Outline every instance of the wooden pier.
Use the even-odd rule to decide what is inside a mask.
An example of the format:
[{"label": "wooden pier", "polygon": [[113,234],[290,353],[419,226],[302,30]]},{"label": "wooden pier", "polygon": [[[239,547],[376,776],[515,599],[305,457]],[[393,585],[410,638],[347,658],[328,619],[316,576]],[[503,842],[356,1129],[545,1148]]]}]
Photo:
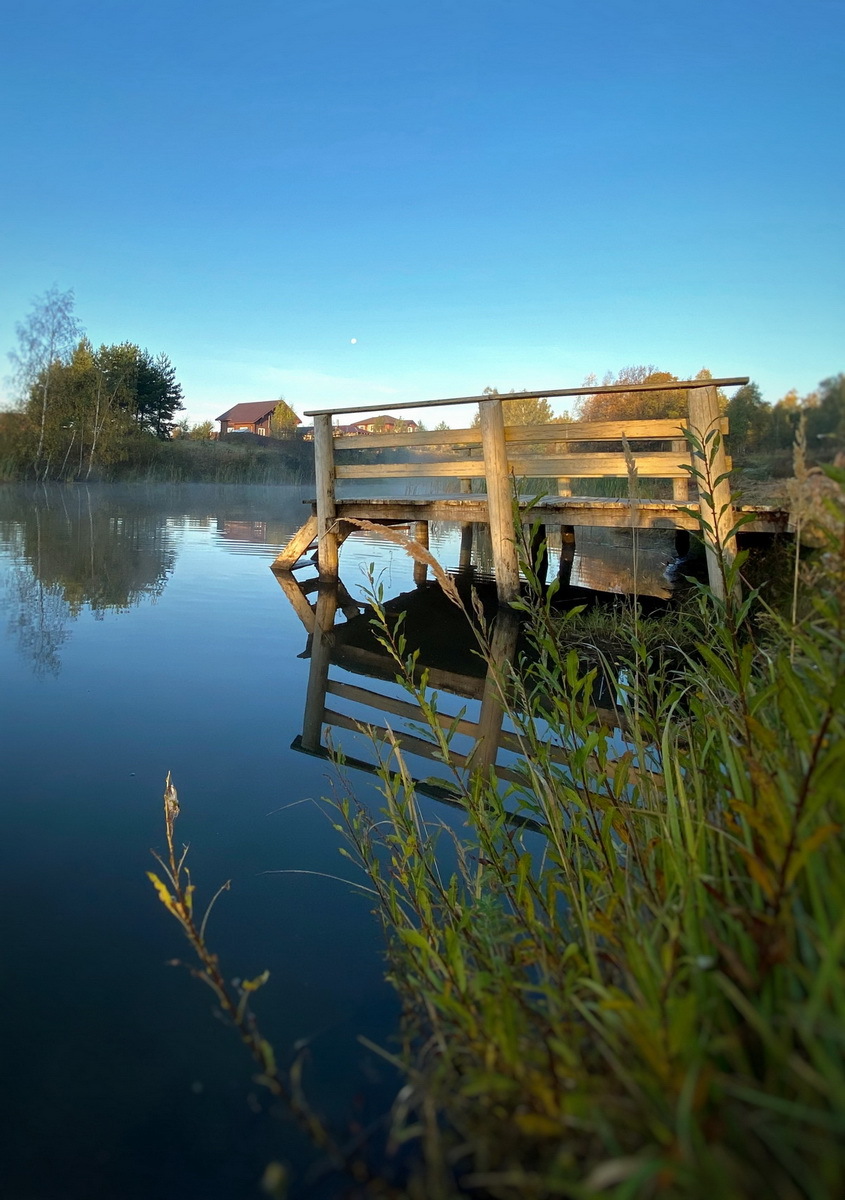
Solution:
[{"label": "wooden pier", "polygon": [[[602,393],[667,390],[665,383],[530,391],[508,396],[485,395],[391,405],[392,410],[433,409],[474,402],[479,407],[479,426],[467,429],[337,435],[333,422],[340,415],[381,411],[377,405],[306,412],[314,421],[316,492],[311,515],[274,562],[274,571],[289,571],[316,539],[320,580],[337,582],[340,545],[359,522],[412,525],[415,539],[427,546],[430,520],[459,522],[469,534],[476,523],[489,526],[499,604],[508,605],[519,595],[520,582],[516,520],[545,528],[558,526],[571,545],[578,527],[675,528],[704,533],[710,586],[718,596],[724,592],[718,554],[729,561],[736,552],[736,528],[740,522],[743,532],[773,534],[787,530],[788,514],[780,508],[734,505],[730,481],[731,462],[725,451],[726,418],[720,413],[717,388],[744,385],[748,378],[680,381],[671,390],[686,393],[687,418],[604,422],[556,422],[540,425],[505,426],[503,402],[512,399],[537,399]],[[619,478],[627,481],[625,500],[572,495],[572,481],[588,478]],[[431,495],[410,494],[414,480],[448,480],[453,490]],[[345,480],[366,481],[366,497],[339,498],[336,483]],[[670,481],[672,498],[645,495],[645,481]],[[338,462],[339,451],[378,451],[371,462]],[[537,497],[530,480],[556,480],[556,491]],[[387,495],[387,481],[407,481],[407,495]],[[390,451],[401,450],[404,461],[390,461]],[[670,491],[665,483],[655,491]]]}]

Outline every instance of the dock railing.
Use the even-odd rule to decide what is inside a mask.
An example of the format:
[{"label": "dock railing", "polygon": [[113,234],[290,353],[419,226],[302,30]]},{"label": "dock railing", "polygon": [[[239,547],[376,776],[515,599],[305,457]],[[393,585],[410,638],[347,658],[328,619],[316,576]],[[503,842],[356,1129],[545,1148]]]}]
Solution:
[{"label": "dock railing", "polygon": [[[719,594],[723,590],[716,546],[729,558],[735,553],[734,520],[729,474],[731,465],[723,444],[728,422],[720,410],[717,389],[747,384],[745,377],[656,384],[630,384],[530,391],[506,395],[490,394],[390,405],[392,411],[434,409],[473,403],[478,406],[479,422],[475,427],[453,430],[373,432],[339,436],[334,424],[343,415],[384,411],[382,406],[339,407],[305,413],[313,418],[316,489],[315,516],[277,560],[279,570],[291,564],[316,534],[320,578],[337,579],[339,546],[345,532],[338,512],[337,480],[368,480],[375,504],[379,480],[456,479],[467,502],[483,502],[490,532],[499,600],[508,604],[519,592],[519,574],[514,509],[515,482],[526,479],[556,480],[555,506],[565,527],[567,510],[579,501],[571,493],[572,479],[611,478],[672,481],[672,500],[644,495],[595,505],[595,523],[647,527],[659,524],[690,528],[689,507],[701,513],[707,548],[710,584]],[[686,394],[687,418],[589,422],[559,421],[538,425],[505,425],[506,401],[669,390]],[[387,461],[347,463],[338,460],[338,451],[413,449],[413,461]],[[709,441],[707,471],[712,485],[695,487],[696,474],[703,467],[685,436],[688,429],[699,446]],[[485,480],[485,492],[472,492],[473,478]],[[659,522],[655,516],[655,502],[662,513]],[[708,440],[714,429],[723,436]],[[366,501],[358,500],[358,516]],[[380,519],[375,508],[371,520]]]}]

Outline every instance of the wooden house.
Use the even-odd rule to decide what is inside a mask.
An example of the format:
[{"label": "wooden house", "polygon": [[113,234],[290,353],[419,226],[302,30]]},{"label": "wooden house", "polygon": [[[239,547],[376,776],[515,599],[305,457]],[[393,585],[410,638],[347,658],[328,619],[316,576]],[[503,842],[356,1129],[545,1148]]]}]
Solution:
[{"label": "wooden house", "polygon": [[220,423],[220,433],[221,437],[231,433],[250,433],[271,437],[270,428],[271,419],[277,408],[281,407],[289,412],[294,418],[298,426],[301,422],[284,401],[241,402],[217,418]]}]

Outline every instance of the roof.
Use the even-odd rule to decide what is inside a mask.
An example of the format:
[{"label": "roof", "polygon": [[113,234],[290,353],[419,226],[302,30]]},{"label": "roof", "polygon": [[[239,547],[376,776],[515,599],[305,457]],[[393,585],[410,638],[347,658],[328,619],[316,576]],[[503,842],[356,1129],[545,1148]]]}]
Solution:
[{"label": "roof", "polygon": [[356,428],[382,422],[390,422],[409,426],[412,425],[416,426],[416,421],[387,414],[378,415],[364,418],[351,424],[348,428]]},{"label": "roof", "polygon": [[[219,421],[254,423],[270,415],[279,404],[285,401],[268,401],[239,403],[216,418]],[[300,423],[298,416],[295,420]]]}]

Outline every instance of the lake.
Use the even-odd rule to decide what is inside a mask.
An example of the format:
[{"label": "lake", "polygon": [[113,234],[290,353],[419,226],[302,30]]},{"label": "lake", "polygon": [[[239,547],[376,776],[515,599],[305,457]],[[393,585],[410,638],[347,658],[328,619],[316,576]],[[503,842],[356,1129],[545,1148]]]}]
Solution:
[{"label": "lake", "polygon": [[[322,799],[342,787],[332,764],[307,750],[306,698],[320,688],[320,627],[309,628],[316,592],[292,599],[269,568],[275,556],[304,519],[304,493],[292,488],[76,486],[61,488],[0,487],[0,729],[5,822],[3,886],[4,1195],[19,1200],[86,1200],[255,1197],[264,1166],[274,1158],[292,1164],[303,1195],[320,1195],[319,1184],[304,1185],[314,1154],[252,1081],[253,1067],[232,1031],[214,1018],[211,993],[168,961],[189,953],[146,878],[152,848],[165,849],[161,795],[168,770],[181,794],[177,838],[188,843],[198,908],[229,878],[233,886],[217,903],[208,933],[227,977],[271,976],[254,1004],[264,1032],[283,1059],[307,1044],[306,1091],[340,1129],[359,1129],[390,1106],[398,1084],[390,1068],[356,1041],[360,1033],[389,1048],[397,1020],[397,1004],[383,978],[383,943],[368,900],[343,881],[352,871]],[[402,697],[389,668],[375,661],[364,600],[370,563],[386,597],[422,594],[402,546],[357,532],[343,546],[339,621],[346,627],[331,665],[338,721],[334,734],[350,755],[372,762],[372,747],[353,728],[366,678],[388,706]],[[431,648],[433,670],[465,680],[442,706],[477,722],[484,716],[484,673],[449,617],[423,596],[416,624],[437,629]],[[621,592],[628,588],[625,536],[580,544],[569,582]],[[638,585],[667,595],[664,570],[673,553],[665,539],[643,552]],[[433,527],[430,548],[448,569],[459,565],[460,527]],[[360,801],[379,805],[373,777],[363,768],[346,773]],[[430,798],[431,812],[459,829],[462,815]],[[475,560],[484,568],[484,541],[478,540]]]}]

